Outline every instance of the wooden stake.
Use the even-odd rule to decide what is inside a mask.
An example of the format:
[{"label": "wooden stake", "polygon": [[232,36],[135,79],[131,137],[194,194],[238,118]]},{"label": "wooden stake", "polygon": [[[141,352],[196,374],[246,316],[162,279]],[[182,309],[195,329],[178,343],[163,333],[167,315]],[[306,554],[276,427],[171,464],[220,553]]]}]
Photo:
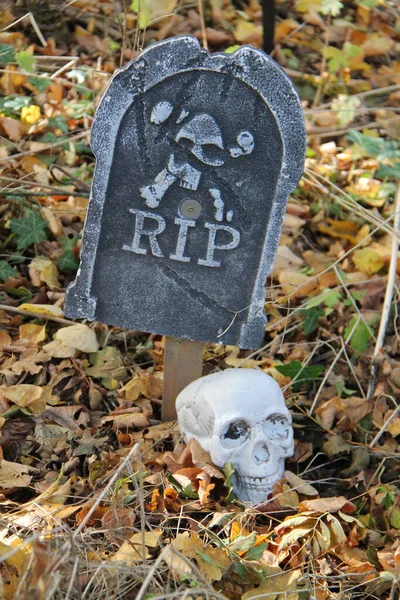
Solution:
[{"label": "wooden stake", "polygon": [[178,395],[188,384],[202,376],[203,357],[205,345],[203,342],[196,342],[168,337],[166,335],[164,347],[164,377],[163,386],[162,421],[168,421],[176,419],[176,415],[175,402]]}]

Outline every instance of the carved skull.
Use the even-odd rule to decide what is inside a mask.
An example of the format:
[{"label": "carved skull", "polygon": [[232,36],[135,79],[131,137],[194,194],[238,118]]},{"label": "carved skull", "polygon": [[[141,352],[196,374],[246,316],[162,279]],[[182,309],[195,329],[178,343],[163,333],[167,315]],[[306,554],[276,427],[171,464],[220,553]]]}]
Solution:
[{"label": "carved skull", "polygon": [[224,159],[218,155],[218,149],[223,151],[224,147],[220,129],[214,118],[206,114],[199,114],[192,118],[181,127],[176,137],[176,141],[186,140],[189,144],[188,150],[204,164],[212,166],[220,166],[224,164]]},{"label": "carved skull", "polygon": [[281,389],[275,380],[262,371],[249,369],[231,369],[198,379],[185,388],[178,396],[176,403],[179,425],[186,441],[193,437],[209,454],[215,465],[222,467],[226,462],[231,462],[235,469],[234,490],[240,500],[258,504],[266,500],[274,484],[282,477],[284,470],[284,459],[293,455],[293,431],[291,425],[292,419],[289,411],[286,407]]}]

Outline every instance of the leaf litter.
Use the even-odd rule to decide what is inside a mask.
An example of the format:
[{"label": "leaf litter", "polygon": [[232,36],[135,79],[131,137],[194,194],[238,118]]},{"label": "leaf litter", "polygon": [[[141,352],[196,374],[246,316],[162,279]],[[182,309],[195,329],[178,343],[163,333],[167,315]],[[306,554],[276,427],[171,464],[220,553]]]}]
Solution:
[{"label": "leaf litter", "polygon": [[[305,173],[289,202],[275,268],[268,282],[266,344],[254,353],[209,344],[205,354],[205,374],[227,368],[261,368],[281,384],[294,419],[295,456],[287,462],[287,471],[265,503],[253,509],[237,501],[232,491],[232,465],[219,469],[193,440],[185,447],[175,423],[160,423],[164,345],[160,336],[65,320],[62,313],[65,290],[78,266],[82,229],[95,162],[88,141],[94,111],[112,73],[152,42],[183,33],[195,35],[213,51],[232,51],[242,43],[263,44],[260,0],[239,2],[214,0],[204,4],[204,23],[196,3],[172,0],[92,3],[79,0],[24,15],[19,6],[4,9],[0,16],[0,171],[2,220],[0,274],[0,451],[0,598],[9,599],[187,598],[272,599],[395,598],[398,593],[400,554],[399,435],[400,363],[398,321],[399,228],[400,132],[400,12],[390,0],[277,2],[274,57],[296,84],[304,107],[309,138]],[[383,312],[391,308],[383,340],[379,332]],[[393,270],[398,272],[387,304],[384,296]]]}]

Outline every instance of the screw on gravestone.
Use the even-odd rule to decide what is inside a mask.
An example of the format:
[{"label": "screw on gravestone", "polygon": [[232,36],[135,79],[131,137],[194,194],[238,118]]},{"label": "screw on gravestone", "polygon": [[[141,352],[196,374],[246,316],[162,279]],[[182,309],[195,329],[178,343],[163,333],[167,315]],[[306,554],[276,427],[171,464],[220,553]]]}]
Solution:
[{"label": "screw on gravestone", "polygon": [[302,173],[305,153],[305,131],[301,105],[293,85],[277,64],[262,52],[246,45],[231,54],[208,54],[193,37],[183,36],[155,44],[114,76],[99,105],[93,124],[91,144],[96,157],[96,166],[84,232],[80,267],[75,282],[67,289],[65,313],[70,317],[94,319],[116,326],[166,335],[163,419],[175,416],[174,404],[177,393],[191,381],[201,376],[202,343],[215,342],[251,349],[259,347],[265,331],[265,282],[272,268],[288,196],[295,187]]}]

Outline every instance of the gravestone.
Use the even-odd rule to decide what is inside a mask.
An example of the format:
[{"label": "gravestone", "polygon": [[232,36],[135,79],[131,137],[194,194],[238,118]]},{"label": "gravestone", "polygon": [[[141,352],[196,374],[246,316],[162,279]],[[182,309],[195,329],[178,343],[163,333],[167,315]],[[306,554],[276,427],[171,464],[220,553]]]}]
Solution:
[{"label": "gravestone", "polygon": [[84,234],[80,267],[75,281],[67,290],[65,314],[70,317],[83,318],[189,340],[224,343],[250,349],[259,347],[264,335],[266,319],[263,311],[266,279],[272,268],[288,196],[295,187],[302,173],[305,153],[305,131],[300,101],[291,82],[277,64],[262,52],[246,45],[231,54],[208,54],[193,37],[183,36],[155,44],[113,77],[100,103],[93,125],[91,144],[97,160]]}]

